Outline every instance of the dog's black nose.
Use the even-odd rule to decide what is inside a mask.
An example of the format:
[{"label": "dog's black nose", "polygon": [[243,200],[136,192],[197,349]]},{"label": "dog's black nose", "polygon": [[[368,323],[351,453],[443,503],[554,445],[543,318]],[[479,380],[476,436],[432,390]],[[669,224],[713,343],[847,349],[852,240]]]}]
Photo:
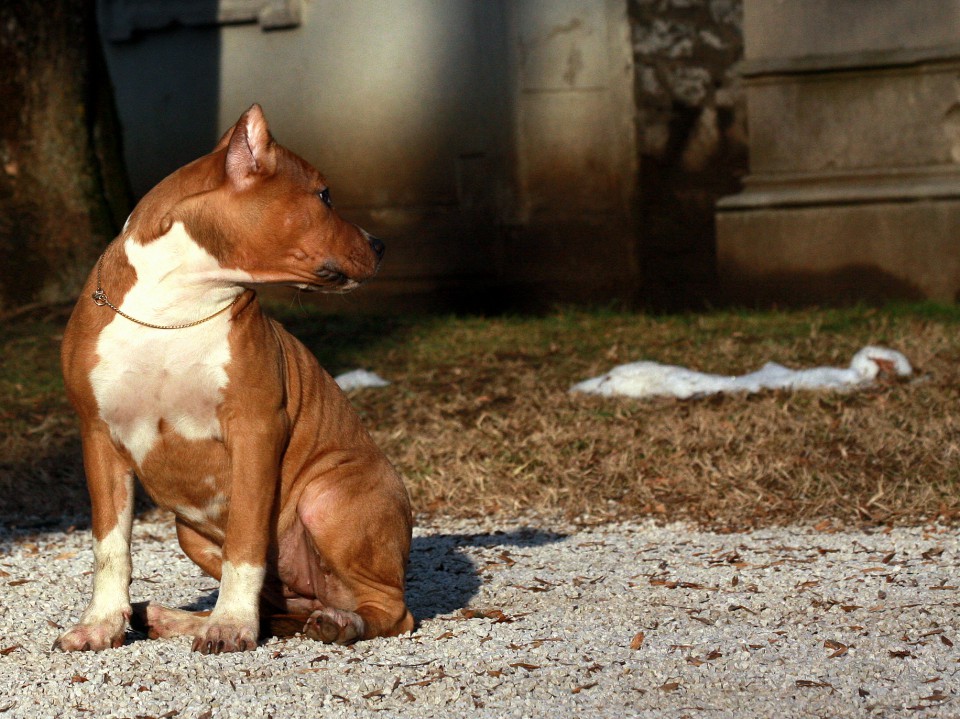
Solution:
[{"label": "dog's black nose", "polygon": [[385,251],[385,246],[383,242],[378,238],[370,236],[369,241],[370,246],[379,259],[382,259]]}]

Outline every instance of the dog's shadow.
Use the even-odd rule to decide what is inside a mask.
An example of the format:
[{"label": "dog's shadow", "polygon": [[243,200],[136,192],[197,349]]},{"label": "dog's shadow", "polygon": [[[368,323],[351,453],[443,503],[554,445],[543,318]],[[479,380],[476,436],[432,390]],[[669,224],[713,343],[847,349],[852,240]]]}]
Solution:
[{"label": "dog's shadow", "polygon": [[[483,570],[465,550],[470,547],[481,547],[501,550],[498,560],[508,564],[510,550],[541,546],[563,540],[567,535],[526,527],[507,532],[451,534],[438,534],[415,537],[412,544],[407,576],[406,597],[409,609],[418,623],[441,616],[454,613],[469,606],[481,587]],[[181,607],[189,611],[213,610],[219,592],[215,590]]]},{"label": "dog's shadow", "polygon": [[410,611],[418,622],[453,613],[468,606],[477,595],[482,584],[482,569],[464,549],[471,547],[502,548],[504,555],[512,549],[541,546],[562,540],[567,536],[533,528],[524,527],[513,531],[475,534],[438,534],[414,537],[407,577],[407,600]]}]

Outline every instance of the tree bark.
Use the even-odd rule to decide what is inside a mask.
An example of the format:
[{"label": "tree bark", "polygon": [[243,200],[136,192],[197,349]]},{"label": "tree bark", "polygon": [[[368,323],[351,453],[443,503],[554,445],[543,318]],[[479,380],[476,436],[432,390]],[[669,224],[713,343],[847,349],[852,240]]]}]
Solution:
[{"label": "tree bark", "polygon": [[98,36],[93,0],[4,0],[0,5],[0,166],[0,309],[9,309],[29,303],[64,301],[74,296],[105,244],[115,235],[128,212],[131,198],[122,161],[119,129],[109,80]]}]

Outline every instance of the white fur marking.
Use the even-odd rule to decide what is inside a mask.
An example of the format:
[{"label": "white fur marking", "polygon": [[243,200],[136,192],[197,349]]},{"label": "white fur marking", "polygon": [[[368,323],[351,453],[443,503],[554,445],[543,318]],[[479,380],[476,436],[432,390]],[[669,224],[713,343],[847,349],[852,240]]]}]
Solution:
[{"label": "white fur marking", "polygon": [[81,620],[82,624],[93,624],[112,618],[119,613],[130,616],[129,587],[132,569],[130,553],[128,522],[126,528],[121,520],[101,541],[94,541],[95,566],[93,595],[90,603],[85,611]]},{"label": "white fur marking", "polygon": [[204,507],[197,507],[190,505],[176,505],[173,510],[177,517],[194,526],[207,532],[217,538],[223,540],[224,532],[215,522],[220,519],[227,507],[228,503],[226,495],[219,493],[212,497]]},{"label": "white fur marking", "polygon": [[188,505],[180,505],[173,508],[174,513],[180,518],[187,522],[196,526],[205,526],[207,519],[206,514],[200,509],[196,507]]},{"label": "white fur marking", "polygon": [[[102,331],[97,342],[98,362],[90,376],[102,419],[109,425],[113,438],[128,449],[137,465],[141,465],[158,440],[160,421],[168,423],[182,437],[193,440],[220,439],[222,435],[216,411],[228,380],[225,368],[231,358],[228,340],[230,314],[224,313],[199,326],[175,330],[161,330],[144,327],[117,315]],[[215,258],[192,239],[178,221],[167,234],[143,246],[132,237],[123,244],[128,260],[136,270],[136,282],[123,298],[120,310],[138,319],[160,325],[180,324],[204,318],[225,306],[244,289],[237,284],[252,279],[246,272],[222,269]],[[110,277],[105,277],[106,291],[110,295]]]},{"label": "white fur marking", "polygon": [[258,617],[259,597],[263,584],[265,573],[264,567],[242,563],[235,565],[228,561],[223,561],[219,597],[211,616],[211,621],[226,619],[237,621],[256,621]]},{"label": "white fur marking", "polygon": [[206,506],[203,510],[208,518],[215,520],[220,518],[227,507],[228,501],[226,495],[219,493],[212,497]]}]

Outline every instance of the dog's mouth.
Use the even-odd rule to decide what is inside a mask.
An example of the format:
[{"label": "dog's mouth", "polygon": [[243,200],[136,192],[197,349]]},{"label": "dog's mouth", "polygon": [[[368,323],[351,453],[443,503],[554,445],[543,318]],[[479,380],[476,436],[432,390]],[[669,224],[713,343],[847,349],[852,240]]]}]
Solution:
[{"label": "dog's mouth", "polygon": [[317,281],[296,284],[296,288],[306,291],[315,291],[331,293],[343,293],[348,292],[360,286],[361,282],[350,277],[339,268],[329,265],[325,265],[314,272]]},{"label": "dog's mouth", "polygon": [[321,280],[320,285],[323,286],[342,287],[351,281],[345,273],[338,269],[328,266],[324,266],[315,272],[316,277]]}]

